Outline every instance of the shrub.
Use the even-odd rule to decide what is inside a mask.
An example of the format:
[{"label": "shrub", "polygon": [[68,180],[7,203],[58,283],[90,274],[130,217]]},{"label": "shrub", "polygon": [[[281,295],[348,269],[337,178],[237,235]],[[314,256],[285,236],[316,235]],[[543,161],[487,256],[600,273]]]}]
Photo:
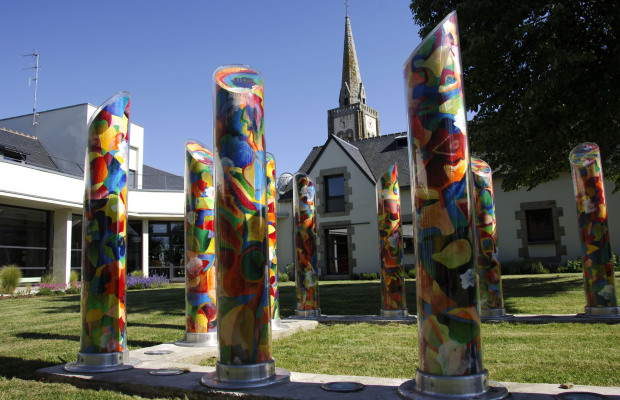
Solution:
[{"label": "shrub", "polygon": [[79,286],[79,282],[80,278],[79,274],[76,270],[72,270],[70,273],[69,280],[70,288],[76,288]]},{"label": "shrub", "polygon": [[51,284],[54,282],[54,278],[52,273],[46,273],[42,275],[41,279],[41,283]]},{"label": "shrub", "polygon": [[126,284],[127,289],[131,290],[153,288],[161,288],[169,286],[169,280],[163,275],[154,275],[149,277],[135,276],[131,275],[127,277]]},{"label": "shrub", "polygon": [[416,277],[415,267],[413,267],[407,271],[406,272],[406,277],[413,279],[417,278]]},{"label": "shrub", "polygon": [[279,272],[278,275],[278,282],[286,282],[290,281],[290,279],[288,273],[283,272]]},{"label": "shrub", "polygon": [[66,289],[66,285],[64,284],[46,283],[41,283],[37,295],[59,295],[63,294],[65,289]]},{"label": "shrub", "polygon": [[0,288],[2,292],[7,294],[12,295],[19,284],[22,277],[22,273],[20,268],[15,265],[9,265],[3,267],[0,271]]},{"label": "shrub", "polygon": [[133,270],[129,275],[129,276],[138,277],[142,277],[143,275],[143,274],[142,270]]},{"label": "shrub", "polygon": [[361,280],[378,280],[379,278],[379,274],[377,273],[362,273],[360,277]]}]

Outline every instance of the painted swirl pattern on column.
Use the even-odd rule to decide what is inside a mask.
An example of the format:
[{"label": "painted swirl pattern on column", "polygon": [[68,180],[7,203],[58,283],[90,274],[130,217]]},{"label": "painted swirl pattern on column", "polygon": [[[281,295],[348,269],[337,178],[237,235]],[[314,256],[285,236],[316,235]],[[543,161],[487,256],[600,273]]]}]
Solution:
[{"label": "painted swirl pattern on column", "polygon": [[599,147],[593,143],[583,143],[572,150],[570,158],[577,209],[581,243],[587,307],[617,307],[618,303],[615,288],[615,283],[610,238],[607,220],[607,209],[605,197],[604,184]]},{"label": "painted swirl pattern on column", "polygon": [[491,169],[487,163],[477,157],[471,157],[471,165],[474,190],[474,197],[478,251],[478,269],[480,300],[480,305],[483,315],[486,310],[500,310],[504,308],[500,266],[497,248],[497,233],[492,173]]},{"label": "painted swirl pattern on column", "polygon": [[295,269],[295,274],[297,297],[297,309],[302,311],[313,310],[319,310],[319,290],[316,246],[316,235],[315,186],[310,177],[304,174],[295,174],[293,194],[295,226],[295,246],[296,250]]},{"label": "painted swirl pattern on column", "polygon": [[185,254],[186,276],[186,331],[190,333],[203,333],[216,332],[216,291],[214,219],[213,155],[204,145],[195,141],[187,141],[186,146],[185,159]]},{"label": "painted swirl pattern on column", "polygon": [[228,65],[218,68],[214,73],[215,92],[214,97],[214,160],[216,176],[215,207],[217,285],[218,299],[217,310],[220,363],[239,365],[256,364],[272,360],[269,303],[269,285],[266,277],[269,262],[268,255],[265,153],[263,102],[263,78],[257,71],[247,66]]},{"label": "painted swirl pattern on column", "polygon": [[277,231],[276,227],[277,223],[276,210],[276,170],[275,159],[272,154],[267,153],[267,181],[268,229],[269,251],[269,263],[270,301],[271,319],[276,319],[280,318],[279,302],[278,281],[277,256]]},{"label": "painted swirl pattern on column", "polygon": [[404,65],[409,123],[410,164],[416,235],[416,253],[420,370],[426,374],[457,376],[475,374],[483,372],[482,364],[476,269],[476,253],[472,220],[472,209],[469,168],[469,154],[456,13],[452,13],[429,34],[412,54]]},{"label": "painted swirl pattern on column", "polygon": [[83,236],[81,316],[82,320],[81,353],[104,353],[121,352],[127,350],[126,326],[126,247],[127,225],[127,179],[128,169],[130,93],[119,93],[104,103],[93,115],[88,126],[88,141],[86,162]]},{"label": "painted swirl pattern on column", "polygon": [[377,185],[379,241],[381,260],[381,294],[383,310],[406,310],[405,283],[405,274],[403,262],[403,246],[400,205],[400,196],[398,180],[398,169],[395,163],[381,178]]}]

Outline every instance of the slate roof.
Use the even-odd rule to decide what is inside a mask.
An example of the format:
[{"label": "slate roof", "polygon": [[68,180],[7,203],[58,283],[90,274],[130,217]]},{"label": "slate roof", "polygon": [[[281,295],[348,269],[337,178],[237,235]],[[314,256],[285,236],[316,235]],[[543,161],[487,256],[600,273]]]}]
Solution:
[{"label": "slate roof", "polygon": [[12,159],[17,162],[22,162],[26,164],[56,171],[61,171],[59,167],[41,143],[36,137],[6,128],[0,126],[0,154],[4,155],[5,159]]},{"label": "slate roof", "polygon": [[184,180],[182,176],[177,175],[143,164],[143,168],[142,172],[143,176],[142,183],[142,189],[149,190],[184,190]]},{"label": "slate roof", "polygon": [[[392,134],[359,140],[350,143],[332,135],[323,146],[317,146],[312,149],[300,167],[299,172],[308,173],[319,159],[323,149],[331,140],[335,141],[373,183],[376,183],[394,162],[398,165],[399,183],[401,187],[410,187],[409,166],[407,139],[406,131]],[[290,183],[284,194],[280,196],[280,200],[288,200],[292,199],[292,186]]]}]

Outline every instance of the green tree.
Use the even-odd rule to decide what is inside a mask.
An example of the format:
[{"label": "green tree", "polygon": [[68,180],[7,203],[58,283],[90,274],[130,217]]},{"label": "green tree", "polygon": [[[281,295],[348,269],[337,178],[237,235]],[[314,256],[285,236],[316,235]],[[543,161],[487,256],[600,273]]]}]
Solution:
[{"label": "green tree", "polygon": [[615,0],[524,0],[514,1],[490,0],[412,0],[410,7],[421,36],[425,36],[450,12],[456,9],[458,16],[467,111],[477,113],[468,126],[472,151],[486,160],[503,180],[503,189],[532,188],[570,169],[568,156],[573,147],[583,142],[594,142],[600,145],[606,179],[616,182],[616,190],[620,188],[620,16],[620,3]]}]

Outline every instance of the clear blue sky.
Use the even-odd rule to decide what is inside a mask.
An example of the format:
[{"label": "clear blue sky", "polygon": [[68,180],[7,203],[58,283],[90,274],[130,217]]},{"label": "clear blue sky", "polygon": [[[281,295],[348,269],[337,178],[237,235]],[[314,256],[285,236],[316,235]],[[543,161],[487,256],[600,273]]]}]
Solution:
[{"label": "clear blue sky", "polygon": [[[297,170],[313,146],[322,145],[327,138],[327,109],[337,108],[341,78],[345,15],[344,0],[191,1],[105,1],[61,0],[53,1],[6,0],[0,2],[2,29],[0,40],[0,119],[32,113],[33,87],[28,87],[28,79],[35,71],[22,69],[32,65],[33,59],[21,56],[37,50],[41,53],[37,107],[41,111],[83,103],[99,104],[115,93],[124,90],[132,93],[132,121],[145,129],[144,163],[177,174],[183,174],[183,148],[186,138],[198,139],[212,149],[212,73],[220,65],[234,63],[248,64],[263,72],[265,84],[265,131],[268,151],[275,154],[278,174]],[[406,0],[350,0],[349,12],[368,105],[379,111],[381,132],[387,134],[407,130],[402,65],[420,39]]]}]

